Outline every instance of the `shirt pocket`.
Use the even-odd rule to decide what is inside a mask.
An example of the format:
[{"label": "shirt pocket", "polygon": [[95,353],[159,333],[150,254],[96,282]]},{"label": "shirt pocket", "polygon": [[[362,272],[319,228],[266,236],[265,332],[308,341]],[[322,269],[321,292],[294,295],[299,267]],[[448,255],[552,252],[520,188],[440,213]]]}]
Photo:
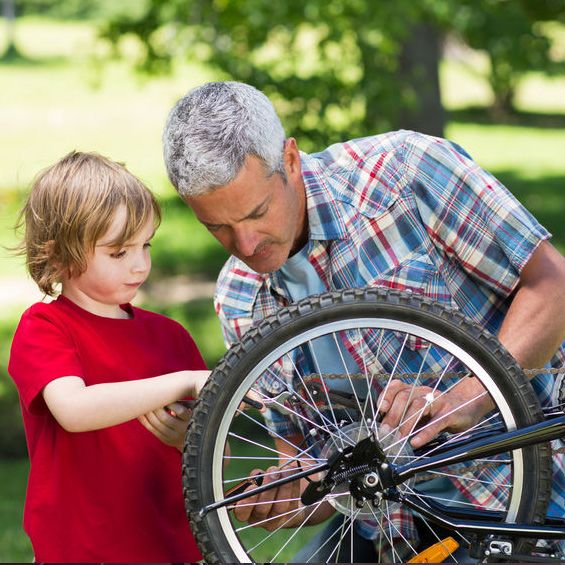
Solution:
[{"label": "shirt pocket", "polygon": [[[442,287],[440,294],[446,298],[450,305],[451,300],[441,277],[435,265],[426,253],[418,250],[403,258],[399,265],[377,276],[370,282],[368,286],[387,288],[432,298],[436,298],[438,289]],[[429,343],[416,336],[410,335],[406,341],[405,346],[415,351],[427,348]],[[397,333],[399,338],[404,339],[404,334]]]}]

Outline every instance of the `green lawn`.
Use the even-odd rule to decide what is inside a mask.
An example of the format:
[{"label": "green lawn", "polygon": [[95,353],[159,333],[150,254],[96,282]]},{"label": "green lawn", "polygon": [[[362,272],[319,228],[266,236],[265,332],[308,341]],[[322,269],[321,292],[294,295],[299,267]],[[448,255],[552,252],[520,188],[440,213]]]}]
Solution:
[{"label": "green lawn", "polygon": [[23,506],[28,470],[28,464],[26,460],[2,460],[0,464],[0,562],[31,562],[33,555],[31,544],[21,528],[23,512]]}]

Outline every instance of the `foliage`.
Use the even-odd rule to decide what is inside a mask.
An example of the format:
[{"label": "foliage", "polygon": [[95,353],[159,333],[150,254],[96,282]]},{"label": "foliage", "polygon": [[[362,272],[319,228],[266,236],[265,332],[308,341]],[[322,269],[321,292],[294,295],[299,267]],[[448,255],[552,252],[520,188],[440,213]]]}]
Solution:
[{"label": "foliage", "polygon": [[136,13],[138,8],[144,3],[136,0],[120,0],[120,2],[115,2],[112,0],[11,0],[14,4],[18,16],[36,15],[47,16],[52,18],[73,19],[111,18],[125,12],[132,13]]},{"label": "foliage", "polygon": [[116,42],[125,34],[134,34],[146,45],[145,69],[151,71],[165,70],[173,58],[180,53],[215,66],[227,77],[253,84],[271,97],[281,114],[290,133],[318,147],[326,142],[389,129],[399,122],[404,112],[418,107],[419,95],[400,67],[401,54],[414,26],[423,19],[443,20],[442,3],[438,1],[413,2],[409,0],[373,3],[358,0],[346,3],[339,0],[316,1],[290,0],[274,3],[270,1],[152,0],[142,18],[125,17],[113,19],[104,27],[104,35]]},{"label": "foliage", "polygon": [[[434,79],[434,71],[420,60],[438,39],[438,31],[456,33],[473,47],[487,51],[491,64],[490,81],[498,108],[508,108],[518,79],[528,69],[548,69],[550,40],[542,34],[536,21],[559,18],[563,0],[547,0],[537,3],[532,0],[435,0],[383,2],[328,0],[288,0],[284,2],[261,0],[153,0],[146,2],[143,15],[112,18],[103,28],[103,35],[117,43],[126,34],[138,36],[146,50],[142,65],[149,73],[169,69],[173,57],[181,54],[214,66],[228,78],[253,84],[272,98],[289,132],[317,147],[327,142],[365,135],[406,124],[406,117],[427,110],[426,95],[439,97],[439,92],[426,93],[425,89]],[[424,40],[409,48],[423,29],[427,30]],[[407,74],[403,68],[403,61],[412,65]]]},{"label": "foliage", "polygon": [[452,28],[460,34],[466,43],[473,48],[483,50],[487,53],[490,64],[488,79],[494,95],[493,114],[500,116],[510,113],[513,107],[513,100],[520,77],[526,72],[534,69],[538,70],[549,71],[557,67],[550,59],[551,40],[543,32],[539,21],[565,19],[565,4],[559,0],[545,0],[541,1],[529,0],[516,1],[500,0],[462,0],[453,14]]}]

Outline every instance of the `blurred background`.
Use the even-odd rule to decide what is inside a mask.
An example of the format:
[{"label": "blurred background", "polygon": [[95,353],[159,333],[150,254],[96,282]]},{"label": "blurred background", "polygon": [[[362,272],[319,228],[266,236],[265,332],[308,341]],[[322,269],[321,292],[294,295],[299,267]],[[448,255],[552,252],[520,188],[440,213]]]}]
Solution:
[{"label": "blurred background", "polygon": [[24,272],[23,261],[8,251],[19,240],[14,228],[22,199],[36,173],[71,150],[94,150],[124,163],[157,193],[164,207],[164,219],[153,244],[153,273],[136,303],[174,317],[190,329],[211,368],[224,351],[211,300],[214,278],[227,256],[174,194],[162,164],[161,133],[168,110],[188,89],[209,80],[233,79],[252,83],[272,98],[289,135],[297,138],[301,150],[316,151],[332,143],[398,128],[413,129],[457,141],[484,167],[493,172],[554,235],[554,245],[565,252],[565,0],[372,0],[120,0],[0,0],[0,287],[0,562],[32,561],[31,547],[20,526],[28,466],[17,395],[6,370],[12,334],[23,310],[41,296]]}]

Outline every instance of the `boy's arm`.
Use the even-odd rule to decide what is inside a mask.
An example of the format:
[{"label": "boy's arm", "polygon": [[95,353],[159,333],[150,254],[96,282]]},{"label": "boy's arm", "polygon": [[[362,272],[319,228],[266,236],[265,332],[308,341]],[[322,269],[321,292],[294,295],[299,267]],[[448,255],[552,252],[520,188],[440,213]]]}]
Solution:
[{"label": "boy's arm", "polygon": [[108,383],[86,386],[82,378],[74,376],[61,377],[48,383],[43,390],[43,396],[47,406],[59,424],[68,432],[80,432],[96,430],[123,423],[167,405],[187,396],[197,396],[210,374],[206,369],[201,371],[180,371],[151,378],[131,381]]}]

